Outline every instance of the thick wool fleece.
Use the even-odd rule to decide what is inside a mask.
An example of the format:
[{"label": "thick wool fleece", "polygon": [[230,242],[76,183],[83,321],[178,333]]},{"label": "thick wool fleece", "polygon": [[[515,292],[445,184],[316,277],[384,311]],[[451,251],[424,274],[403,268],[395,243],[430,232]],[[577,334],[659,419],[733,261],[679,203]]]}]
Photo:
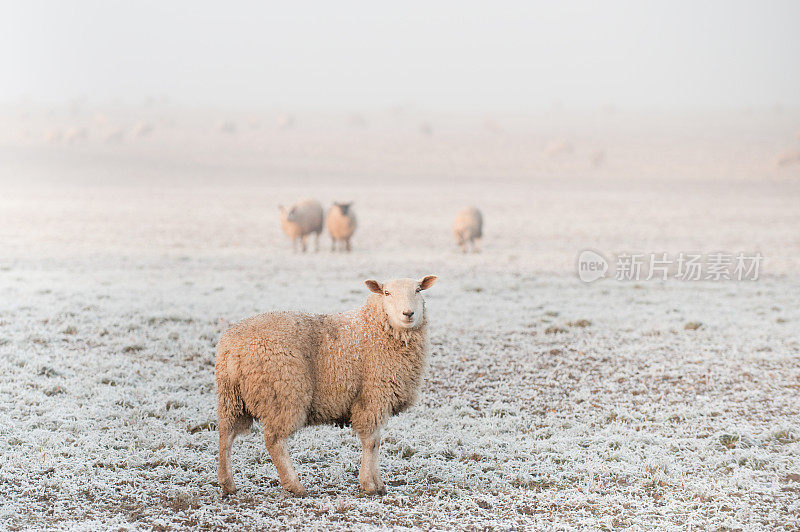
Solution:
[{"label": "thick wool fleece", "polygon": [[345,241],[351,238],[357,227],[357,223],[355,215],[352,211],[352,209],[348,209],[348,213],[344,214],[338,205],[334,205],[329,211],[326,220],[327,227],[332,239]]},{"label": "thick wool fleece", "polygon": [[359,435],[368,435],[379,429],[390,416],[408,408],[416,399],[428,351],[426,318],[414,329],[398,330],[390,325],[379,295],[372,294],[362,308],[347,313],[331,315],[313,315],[285,312],[266,313],[249,318],[233,326],[221,336],[217,349],[216,373],[218,390],[218,410],[220,430],[247,431],[254,417],[260,420],[267,438],[284,438],[306,425],[330,423],[343,425],[349,423]]}]

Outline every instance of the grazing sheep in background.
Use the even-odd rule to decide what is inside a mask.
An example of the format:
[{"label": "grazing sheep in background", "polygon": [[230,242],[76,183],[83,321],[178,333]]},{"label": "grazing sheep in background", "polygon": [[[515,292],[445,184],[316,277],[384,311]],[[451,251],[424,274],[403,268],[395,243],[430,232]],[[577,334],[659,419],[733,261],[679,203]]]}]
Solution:
[{"label": "grazing sheep in background", "polygon": [[473,252],[480,252],[479,244],[482,234],[483,222],[481,213],[476,207],[469,207],[463,209],[457,213],[454,223],[454,234],[457,245],[461,246],[463,252],[467,253],[467,244],[469,243],[472,247]]},{"label": "grazing sheep in background", "polygon": [[223,121],[218,124],[218,130],[220,133],[231,134],[235,134],[237,131],[237,127],[235,123],[231,121]]},{"label": "grazing sheep in background", "polygon": [[50,128],[45,132],[44,137],[44,141],[51,144],[56,143],[61,141],[63,135],[61,130],[57,128]]},{"label": "grazing sheep in background", "polygon": [[336,203],[336,201],[327,214],[326,224],[332,239],[332,251],[336,251],[337,241],[339,244],[340,251],[343,243],[347,252],[351,252],[351,246],[350,239],[357,227],[357,221],[354,213],[351,207],[353,203]]},{"label": "grazing sheep in background", "polygon": [[134,135],[141,138],[145,137],[149,135],[154,131],[154,127],[151,123],[147,122],[138,122],[134,127]]},{"label": "grazing sheep in background", "polygon": [[277,120],[277,125],[278,129],[283,130],[287,130],[293,128],[295,124],[295,119],[293,115],[284,113],[279,116]]},{"label": "grazing sheep in background", "polygon": [[561,141],[553,141],[549,143],[545,148],[544,153],[548,158],[554,158],[572,154],[574,150],[573,145],[567,141],[563,140]]},{"label": "grazing sheep in background", "polygon": [[800,150],[787,150],[780,155],[777,159],[775,164],[779,167],[788,166],[792,164],[800,163]]},{"label": "grazing sheep in background", "polygon": [[71,144],[77,142],[88,139],[88,132],[86,128],[80,127],[74,127],[68,129],[65,134],[65,138],[66,142]]},{"label": "grazing sheep in background", "polygon": [[105,139],[106,143],[119,143],[123,141],[124,137],[124,130],[120,128],[115,128],[108,132]]},{"label": "grazing sheep in background", "polygon": [[235,491],[230,460],[231,448],[236,435],[248,432],[254,418],[262,424],[266,446],[284,488],[298,496],[307,493],[298,478],[286,449],[286,438],[304,426],[324,424],[351,425],[362,441],[363,451],[359,482],[366,494],[386,493],[377,463],[381,429],[389,417],[409,408],[415,401],[428,351],[427,326],[424,301],[420,293],[434,284],[436,276],[427,276],[420,280],[400,279],[382,284],[372,279],[364,282],[373,293],[361,308],[345,313],[329,315],[312,315],[294,312],[271,312],[245,319],[227,330],[221,337],[217,346],[216,373],[218,400],[219,460],[219,483],[225,495]]},{"label": "grazing sheep in background", "polygon": [[597,150],[592,153],[591,159],[592,165],[595,169],[602,167],[604,165],[606,158],[606,154],[604,150]]},{"label": "grazing sheep in background", "polygon": [[290,207],[279,206],[281,217],[282,228],[287,235],[292,239],[293,245],[293,250],[297,252],[297,243],[300,242],[302,251],[305,252],[307,248],[306,241],[309,234],[315,233],[315,251],[319,251],[319,236],[322,231],[323,213],[320,203],[314,200],[306,199],[299,201]]}]

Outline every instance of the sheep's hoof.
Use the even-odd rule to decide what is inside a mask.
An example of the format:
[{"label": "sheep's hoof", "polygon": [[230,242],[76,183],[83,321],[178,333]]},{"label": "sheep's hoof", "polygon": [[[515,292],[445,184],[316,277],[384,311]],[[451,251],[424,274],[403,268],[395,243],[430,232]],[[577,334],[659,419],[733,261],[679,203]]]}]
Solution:
[{"label": "sheep's hoof", "polygon": [[361,485],[362,488],[366,495],[386,495],[386,490],[384,483],[376,484],[373,482],[369,482]]},{"label": "sheep's hoof", "polygon": [[285,489],[297,497],[303,497],[307,495],[307,490],[300,483],[294,483],[289,485],[284,486]]},{"label": "sheep's hoof", "polygon": [[224,482],[226,483],[221,483],[221,487],[224,498],[225,497],[232,495],[236,492],[236,488],[233,482]]}]

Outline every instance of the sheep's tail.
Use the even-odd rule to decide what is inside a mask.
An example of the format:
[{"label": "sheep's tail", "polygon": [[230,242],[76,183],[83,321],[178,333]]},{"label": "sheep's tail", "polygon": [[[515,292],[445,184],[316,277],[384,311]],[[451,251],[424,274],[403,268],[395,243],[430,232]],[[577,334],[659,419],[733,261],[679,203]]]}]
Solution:
[{"label": "sheep's tail", "polygon": [[227,360],[231,353],[219,346],[216,363],[216,373],[218,404],[218,419],[220,423],[227,421],[231,422],[244,414],[244,406],[238,384],[232,380],[228,374]]}]

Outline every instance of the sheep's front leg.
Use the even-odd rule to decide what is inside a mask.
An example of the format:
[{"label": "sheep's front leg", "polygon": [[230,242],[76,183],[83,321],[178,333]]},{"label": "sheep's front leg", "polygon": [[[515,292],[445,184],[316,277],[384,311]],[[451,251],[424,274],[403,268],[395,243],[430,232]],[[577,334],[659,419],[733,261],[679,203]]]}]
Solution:
[{"label": "sheep's front leg", "polygon": [[386,490],[380,474],[379,463],[380,429],[376,429],[373,433],[360,435],[362,443],[363,449],[362,461],[359,476],[359,481],[362,488],[369,495],[377,494],[384,495]]},{"label": "sheep's front leg", "polygon": [[282,485],[285,489],[298,496],[305,496],[307,492],[299,480],[286,448],[286,438],[279,438],[265,434],[265,442],[269,453],[278,473]]}]

